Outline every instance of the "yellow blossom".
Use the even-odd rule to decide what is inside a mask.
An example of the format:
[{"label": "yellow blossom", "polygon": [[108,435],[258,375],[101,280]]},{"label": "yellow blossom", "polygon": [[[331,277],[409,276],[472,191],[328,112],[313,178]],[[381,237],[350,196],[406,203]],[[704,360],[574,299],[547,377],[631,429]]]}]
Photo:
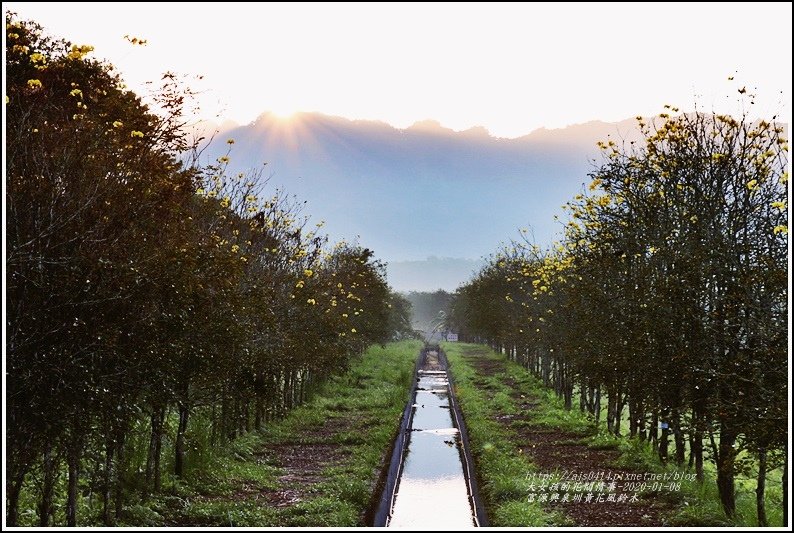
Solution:
[{"label": "yellow blossom", "polygon": [[112,125],[114,128],[119,128],[123,126],[123,122],[119,120],[117,120],[113,122]]},{"label": "yellow blossom", "polygon": [[42,83],[37,79],[29,79],[27,82],[28,87],[33,89],[34,88],[38,88],[42,87]]},{"label": "yellow blossom", "polygon": [[315,305],[316,304],[316,300],[313,298],[309,298],[308,300],[307,298],[307,303],[311,305]]},{"label": "yellow blossom", "polygon": [[83,97],[83,93],[82,92],[79,88],[75,88],[70,91],[70,96],[77,97],[75,96]]},{"label": "yellow blossom", "polygon": [[312,277],[313,273],[314,272],[310,269],[305,269],[304,271],[304,275],[307,277]]},{"label": "yellow blossom", "polygon": [[296,288],[299,288],[297,289],[303,288],[305,284],[304,280],[299,280],[296,284]]},{"label": "yellow blossom", "polygon": [[89,53],[94,50],[94,47],[89,45],[72,45],[71,50],[67,56],[70,59],[79,60]]},{"label": "yellow blossom", "polygon": [[757,187],[758,181],[755,179],[751,179],[746,185],[748,189],[752,191],[756,189]]},{"label": "yellow blossom", "polygon": [[235,253],[239,251],[239,245],[235,244],[231,247],[232,254],[233,253]]},{"label": "yellow blossom", "polygon": [[357,332],[356,328],[351,328],[351,332],[353,333],[357,333]]},{"label": "yellow blossom", "polygon": [[218,158],[218,162],[223,163],[227,163],[230,161],[229,157],[225,156],[222,156]]},{"label": "yellow blossom", "polygon": [[785,211],[786,209],[786,202],[782,201],[774,201],[776,202],[772,202],[771,206],[780,210],[781,211]]},{"label": "yellow blossom", "polygon": [[787,225],[778,225],[773,228],[773,233],[776,235],[781,233],[785,235],[789,232],[788,231]]},{"label": "yellow blossom", "polygon": [[144,137],[144,133],[142,132],[137,130],[133,130],[131,133],[131,137],[143,138]]}]

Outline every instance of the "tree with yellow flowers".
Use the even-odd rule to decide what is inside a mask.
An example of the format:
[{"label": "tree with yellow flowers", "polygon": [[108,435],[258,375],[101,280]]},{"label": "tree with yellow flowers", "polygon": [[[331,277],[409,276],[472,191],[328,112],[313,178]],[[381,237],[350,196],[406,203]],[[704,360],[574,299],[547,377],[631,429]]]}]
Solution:
[{"label": "tree with yellow flowers", "polygon": [[[305,400],[322,380],[341,370],[369,344],[386,342],[406,324],[408,307],[397,304],[373,251],[344,243],[332,249],[318,227],[309,227],[300,202],[279,191],[271,192],[260,173],[228,174],[234,140],[228,140],[229,153],[210,164],[199,164],[197,148],[186,137],[190,91],[175,74],[164,74],[160,90],[146,103],[126,88],[112,66],[92,58],[92,47],[49,38],[36,23],[20,21],[11,13],[6,15],[7,292],[7,525],[114,525],[124,517],[125,510],[187,478],[206,474],[207,458],[218,445],[260,428]],[[20,513],[20,502],[36,504]]]},{"label": "tree with yellow flowers", "polygon": [[[650,441],[662,462],[689,463],[702,482],[704,462],[709,455],[716,465],[718,493],[726,516],[733,517],[736,511],[734,479],[737,473],[753,466],[757,481],[758,525],[766,525],[764,493],[768,468],[785,466],[787,439],[787,282],[788,144],[777,122],[708,113],[684,114],[669,106],[654,120],[637,119],[643,141],[619,144],[611,140],[599,143],[604,157],[586,189],[565,206],[570,216],[563,242],[543,253],[520,242],[498,255],[467,285],[460,289],[450,318],[471,339],[481,339],[517,359],[557,391],[570,409],[574,388],[578,389],[581,409],[591,413],[596,424],[601,421],[602,401],[606,401],[605,424],[608,431],[620,435],[622,418],[628,408],[629,436]],[[783,475],[784,507],[788,487]],[[753,465],[739,457],[755,457]]]}]

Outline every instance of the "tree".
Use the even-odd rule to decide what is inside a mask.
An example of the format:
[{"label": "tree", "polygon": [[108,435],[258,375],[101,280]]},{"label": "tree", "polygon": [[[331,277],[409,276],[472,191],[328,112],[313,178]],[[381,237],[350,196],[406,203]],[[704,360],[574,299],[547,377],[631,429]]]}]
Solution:
[{"label": "tree", "polygon": [[[7,170],[8,242],[7,413],[7,523],[18,525],[20,495],[26,490],[36,493],[39,526],[53,523],[56,497],[66,498],[65,524],[78,525],[78,500],[85,485],[100,493],[102,523],[109,526],[123,516],[126,505],[161,489],[162,455],[173,454],[175,477],[189,477],[200,440],[217,444],[257,428],[305,400],[314,384],[339,371],[371,342],[383,343],[405,330],[405,306],[387,287],[383,266],[369,249],[343,243],[329,250],[326,239],[300,215],[301,204],[279,191],[265,195],[267,183],[258,172],[228,175],[229,153],[210,165],[199,164],[197,145],[187,142],[186,109],[191,93],[174,74],[166,74],[149,107],[125,87],[110,65],[89,59],[90,48],[48,38],[34,22],[22,22],[7,14]],[[176,428],[173,444],[163,437],[170,424]],[[58,491],[62,470],[67,475],[65,495]],[[27,481],[33,472],[42,481],[36,486]],[[191,420],[207,421],[197,429]]]},{"label": "tree", "polygon": [[511,355],[516,354],[570,405],[574,381],[579,383],[581,408],[589,410],[599,422],[602,389],[607,397],[606,429],[618,435],[623,408],[629,406],[631,435],[650,439],[663,462],[668,460],[669,439],[673,438],[675,462],[684,464],[688,439],[698,479],[703,480],[704,441],[709,443],[717,469],[717,484],[724,512],[731,518],[735,513],[734,478],[742,448],[756,455],[759,464],[757,493],[759,524],[766,523],[763,498],[768,456],[785,457],[786,436],[787,284],[787,146],[782,127],[771,121],[702,113],[670,115],[667,111],[651,122],[638,117],[643,143],[599,142],[605,160],[592,174],[588,191],[565,205],[571,216],[562,242],[544,254],[520,242],[500,252],[471,282],[458,291],[451,316],[469,336],[482,338]]}]

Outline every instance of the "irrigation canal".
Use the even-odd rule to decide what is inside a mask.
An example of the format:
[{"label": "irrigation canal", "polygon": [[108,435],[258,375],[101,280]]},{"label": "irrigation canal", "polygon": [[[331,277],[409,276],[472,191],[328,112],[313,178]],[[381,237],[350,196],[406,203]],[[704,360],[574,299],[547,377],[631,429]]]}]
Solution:
[{"label": "irrigation canal", "polygon": [[450,529],[467,528],[488,525],[479,496],[464,422],[455,398],[445,355],[438,346],[426,346],[420,354],[416,364],[415,379],[393,450],[384,488],[374,520],[374,526],[403,527],[426,529]]}]

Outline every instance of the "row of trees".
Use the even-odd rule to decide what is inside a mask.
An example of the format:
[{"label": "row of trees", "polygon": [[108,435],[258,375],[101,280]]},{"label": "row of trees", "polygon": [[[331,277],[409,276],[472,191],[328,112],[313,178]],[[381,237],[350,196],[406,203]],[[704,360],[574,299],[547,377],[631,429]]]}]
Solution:
[{"label": "row of trees", "polygon": [[413,325],[415,329],[429,332],[442,322],[449,311],[449,306],[453,296],[452,294],[443,290],[437,290],[433,292],[425,292],[411,291],[404,295],[411,304],[412,316]]},{"label": "row of trees", "polygon": [[[7,368],[7,524],[18,524],[20,494],[36,493],[39,525],[50,525],[58,496],[63,491],[66,524],[77,525],[82,494],[98,495],[100,518],[107,524],[114,523],[128,503],[160,490],[165,466],[178,478],[184,476],[200,438],[217,444],[259,427],[301,402],[315,384],[345,366],[369,344],[386,342],[396,334],[411,335],[409,304],[389,291],[383,266],[368,249],[343,242],[332,247],[300,214],[300,204],[282,194],[263,195],[264,180],[256,173],[228,175],[229,154],[210,166],[198,166],[195,145],[188,141],[185,115],[190,95],[176,76],[166,74],[149,107],[123,85],[111,66],[88,58],[91,48],[48,38],[37,25],[6,15],[7,292],[6,362]],[[191,430],[191,423],[200,413],[201,427]]]},{"label": "row of trees", "polygon": [[757,508],[759,524],[766,525],[764,498],[767,469],[783,465],[784,518],[788,498],[785,462],[787,453],[787,150],[783,128],[774,122],[706,113],[679,114],[674,107],[650,122],[637,117],[643,141],[620,144],[600,143],[605,160],[592,174],[589,189],[564,206],[570,214],[563,241],[545,252],[525,240],[506,247],[456,295],[449,322],[470,340],[489,342],[523,364],[556,390],[571,409],[578,394],[579,407],[600,421],[604,401],[606,429],[618,435],[627,409],[630,436],[651,440],[665,462],[672,444],[672,459],[681,466],[688,460],[702,482],[704,458],[714,460],[721,503],[728,517],[735,515],[735,474],[757,469]]}]

